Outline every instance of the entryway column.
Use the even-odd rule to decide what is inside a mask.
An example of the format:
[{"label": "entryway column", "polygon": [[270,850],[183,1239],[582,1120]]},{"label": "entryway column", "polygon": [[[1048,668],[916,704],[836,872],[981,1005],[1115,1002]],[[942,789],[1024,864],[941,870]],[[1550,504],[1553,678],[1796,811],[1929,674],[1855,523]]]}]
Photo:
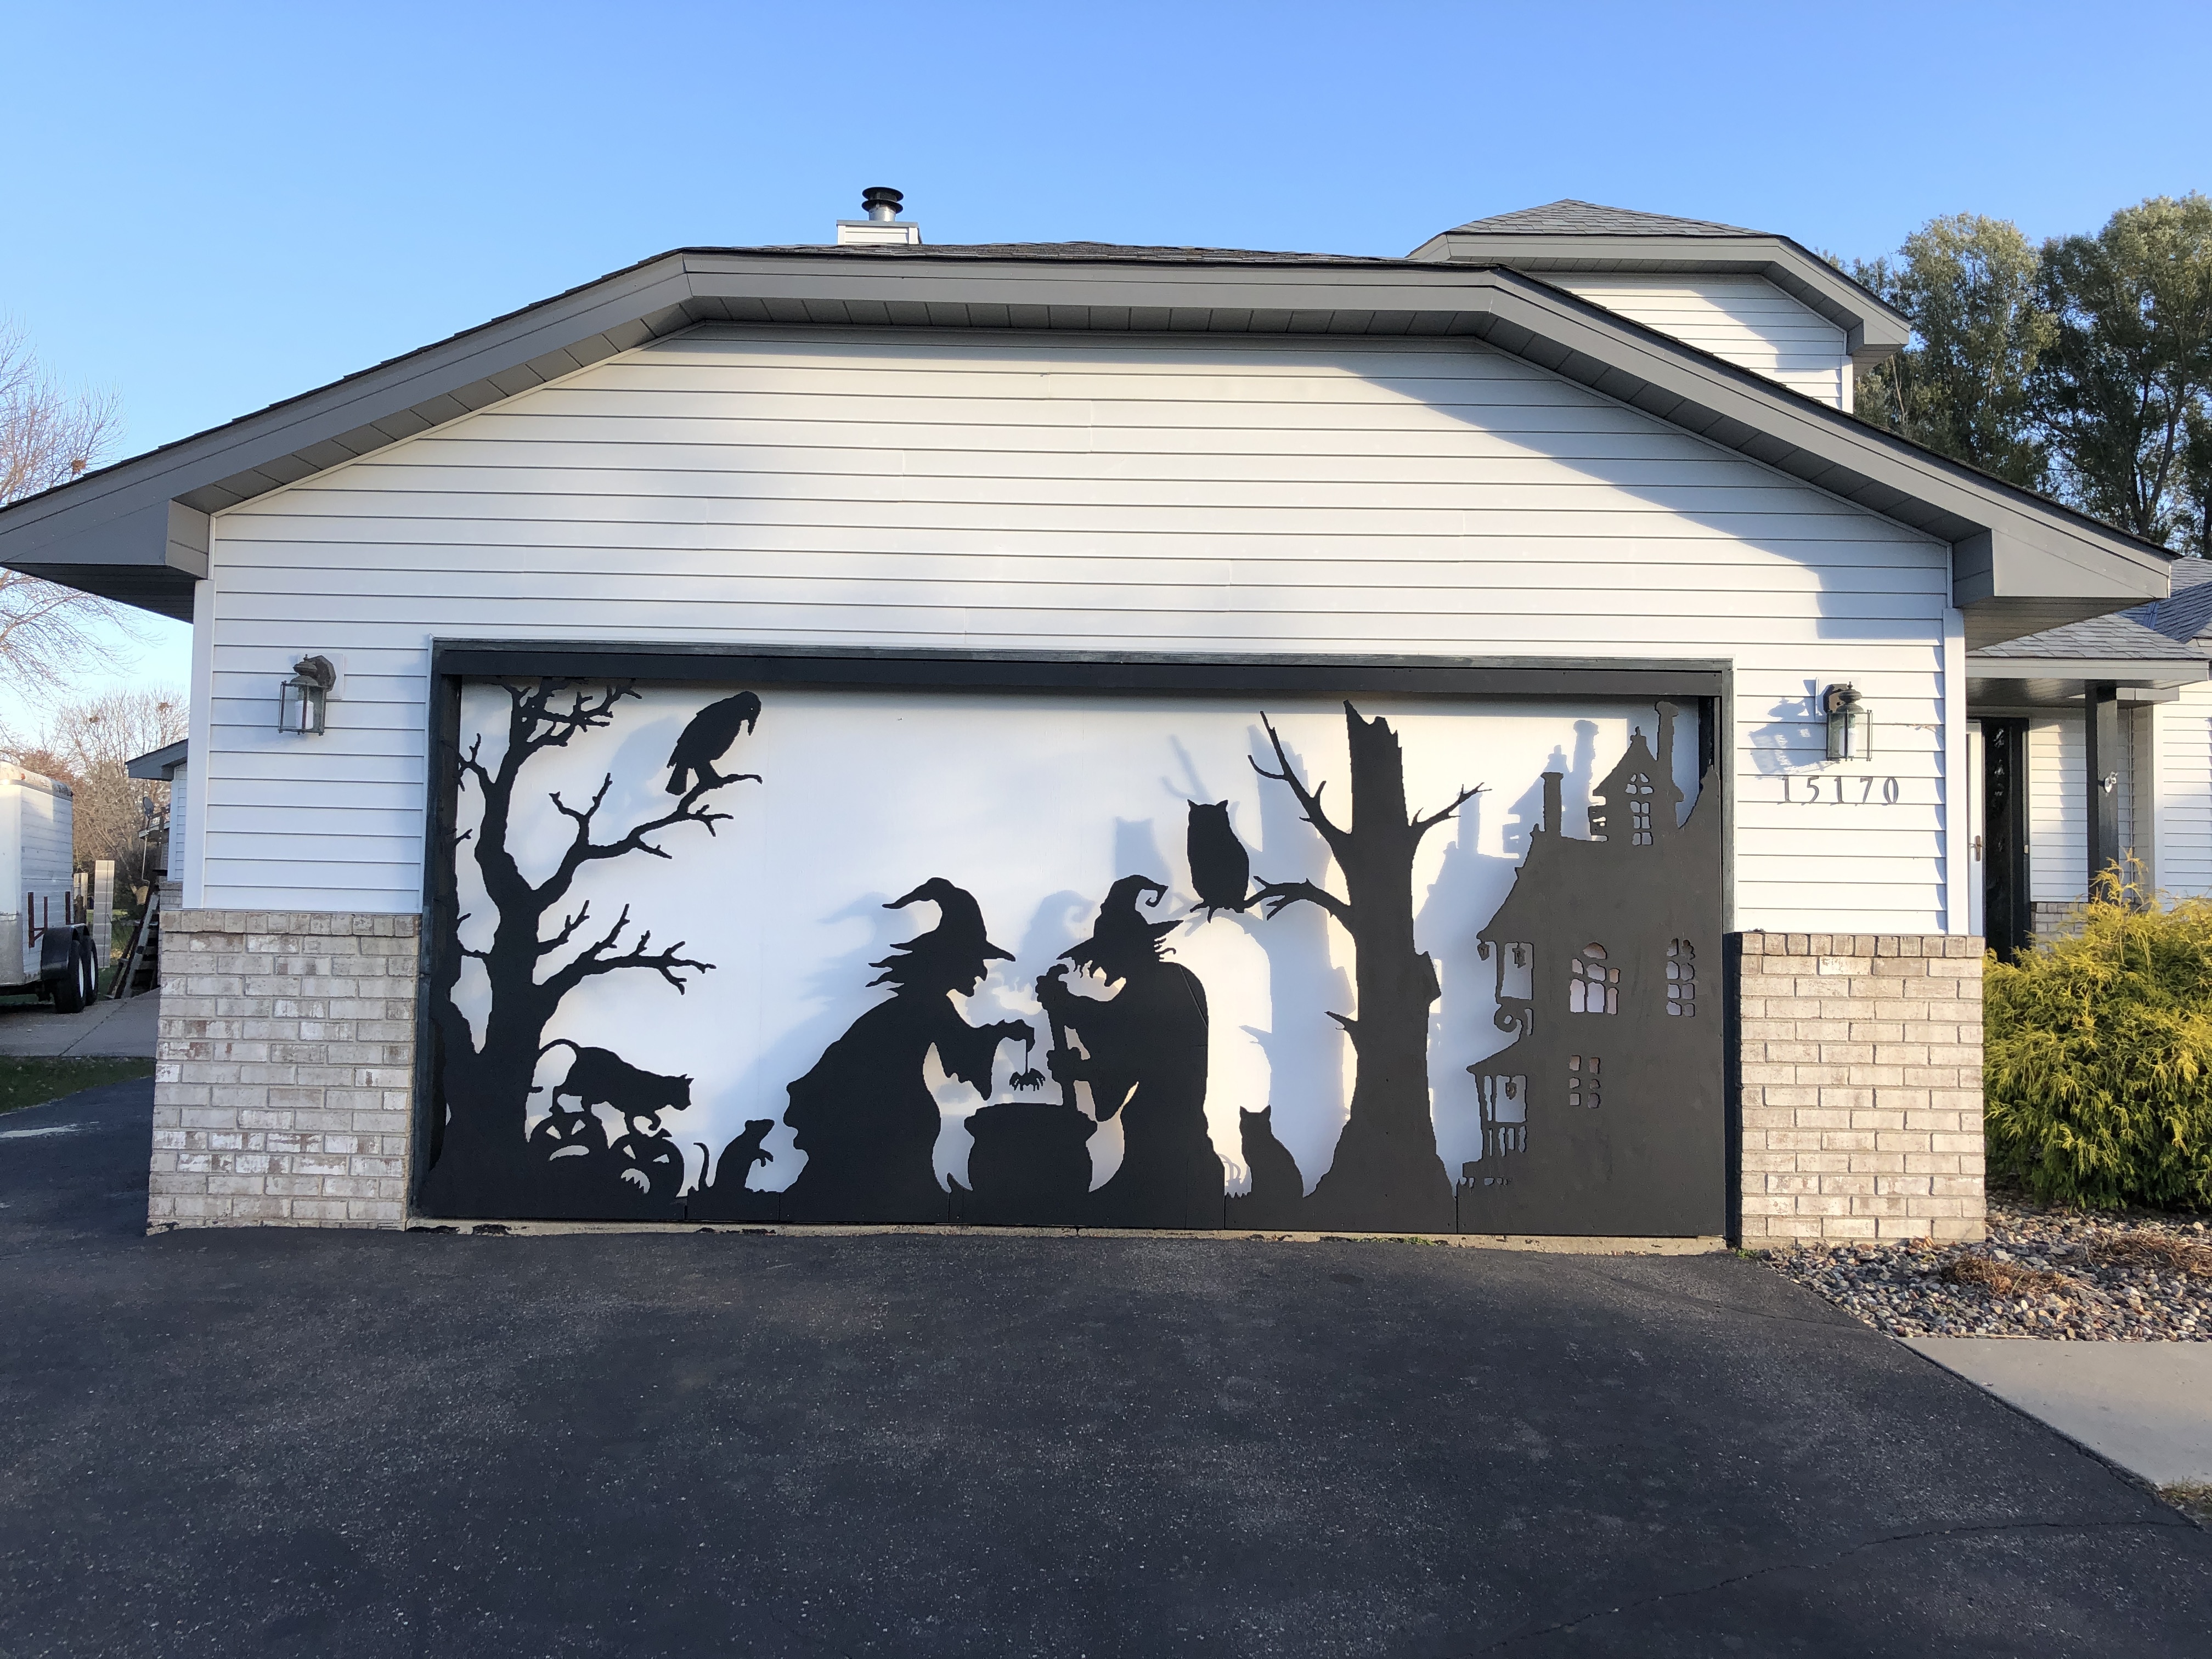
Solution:
[{"label": "entryway column", "polygon": [[2116,684],[2106,681],[2084,684],[2085,757],[2086,799],[2084,814],[2087,880],[2084,894],[2094,899],[2099,878],[2119,855],[2118,770],[2124,763]]}]

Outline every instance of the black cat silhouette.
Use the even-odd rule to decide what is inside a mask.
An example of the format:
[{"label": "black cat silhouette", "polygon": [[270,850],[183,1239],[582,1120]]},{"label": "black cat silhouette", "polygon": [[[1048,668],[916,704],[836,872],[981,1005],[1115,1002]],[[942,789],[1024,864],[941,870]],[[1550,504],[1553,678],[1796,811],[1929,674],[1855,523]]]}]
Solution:
[{"label": "black cat silhouette", "polygon": [[579,1045],[567,1039],[556,1039],[540,1050],[540,1057],[559,1046],[572,1048],[575,1057],[564,1079],[551,1087],[551,1104],[559,1111],[565,1097],[577,1101],[576,1112],[589,1112],[593,1106],[606,1105],[629,1117],[685,1108],[690,1104],[690,1077],[659,1075],[632,1066],[610,1049]]},{"label": "black cat silhouette", "polygon": [[1249,903],[1250,857],[1230,823],[1227,801],[1212,804],[1188,802],[1187,854],[1194,892],[1206,908],[1208,921],[1220,908],[1241,913]]},{"label": "black cat silhouette", "polygon": [[1252,1179],[1246,1201],[1253,1213],[1254,1224],[1284,1224],[1277,1217],[1294,1210],[1304,1196],[1304,1181],[1296,1161],[1273,1133],[1271,1105],[1256,1110],[1239,1109],[1241,1152]]},{"label": "black cat silhouette", "polygon": [[665,792],[676,795],[685,794],[695,775],[699,786],[718,786],[750,775],[724,777],[715,772],[713,765],[726,753],[742,729],[749,734],[755,729],[762,710],[761,698],[750,691],[743,691],[705,707],[693,717],[678,739],[667,763],[672,769]]}]

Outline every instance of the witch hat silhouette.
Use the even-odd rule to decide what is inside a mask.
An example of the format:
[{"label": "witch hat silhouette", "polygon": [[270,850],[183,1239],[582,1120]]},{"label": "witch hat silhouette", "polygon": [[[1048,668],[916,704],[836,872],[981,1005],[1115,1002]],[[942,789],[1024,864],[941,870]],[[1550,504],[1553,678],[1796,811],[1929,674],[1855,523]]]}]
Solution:
[{"label": "witch hat silhouette", "polygon": [[939,906],[939,918],[936,927],[892,947],[897,954],[871,964],[884,970],[872,984],[894,983],[904,987],[929,983],[968,989],[985,974],[988,959],[1014,961],[1013,954],[990,942],[978,902],[971,894],[943,878],[933,878],[883,908],[898,909],[925,900]]},{"label": "witch hat silhouette", "polygon": [[1179,921],[1148,922],[1138,911],[1138,895],[1147,893],[1146,908],[1155,908],[1168,892],[1164,884],[1141,876],[1127,876],[1115,881],[1100,908],[1091,938],[1061,953],[1061,957],[1085,969],[1097,969],[1114,980],[1124,977],[1128,965],[1158,960],[1158,939],[1179,927]]}]

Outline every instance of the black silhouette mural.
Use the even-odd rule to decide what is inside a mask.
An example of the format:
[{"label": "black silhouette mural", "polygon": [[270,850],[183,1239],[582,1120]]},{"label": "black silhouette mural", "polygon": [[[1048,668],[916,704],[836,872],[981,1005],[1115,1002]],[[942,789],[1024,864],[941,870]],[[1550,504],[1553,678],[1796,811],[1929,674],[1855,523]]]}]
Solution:
[{"label": "black silhouette mural", "polygon": [[718,776],[713,768],[732,748],[741,731],[749,733],[755,730],[763,708],[758,696],[745,690],[702,709],[687,725],[669,757],[670,776],[665,788],[669,794],[683,795],[696,783],[710,789],[730,781]]},{"label": "black silhouette mural", "polygon": [[[432,970],[431,1024],[434,1049],[429,1155],[419,1202],[430,1214],[494,1217],[658,1216],[676,1214],[684,1161],[659,1121],[682,1079],[659,1078],[603,1049],[576,1048],[568,1077],[556,1087],[556,1129],[534,1138],[526,1133],[535,1073],[551,1048],[543,1034],[565,998],[593,979],[636,970],[657,975],[679,994],[713,964],[683,956],[684,942],[653,950],[650,931],[633,929],[628,905],[599,933],[586,900],[546,929],[586,868],[635,855],[671,858],[656,836],[688,824],[713,830],[728,817],[707,805],[711,792],[757,777],[699,772],[666,811],[604,842],[593,835],[614,777],[609,773],[581,807],[551,792],[546,799],[568,826],[567,842],[544,879],[530,881],[509,842],[524,778],[532,761],[611,722],[633,687],[546,679],[508,684],[506,742],[495,763],[483,761],[481,735],[453,757],[456,790],[477,793],[483,809],[475,828],[454,836],[436,894],[442,917]],[[472,858],[496,917],[490,945],[481,949],[462,944],[453,860]],[[490,993],[480,1042],[455,996],[465,961],[482,963]],[[621,1117],[619,1133],[593,1133],[602,1104]]]},{"label": "black silhouette mural", "polygon": [[1097,1122],[1121,1121],[1124,1151],[1119,1168],[1091,1197],[1086,1218],[1097,1225],[1182,1229],[1219,1227],[1224,1215],[1224,1170],[1208,1134],[1206,1114],[1209,1024],[1205,988],[1192,970],[1163,958],[1161,939],[1181,924],[1146,920],[1138,908],[1140,893],[1155,907],[1168,894],[1164,884],[1140,875],[1117,879],[1102,906],[1091,938],[1062,954],[1066,961],[1107,982],[1111,996],[1079,996],[1067,984],[1066,968],[1056,965],[1037,981],[1036,994],[1052,1023],[1055,1043],[1047,1060],[1054,1078],[1087,1085]]},{"label": "black silhouette mural", "polygon": [[1250,856],[1230,823],[1229,802],[1207,803],[1189,802],[1186,836],[1187,856],[1194,890],[1209,920],[1221,909],[1242,913],[1250,902]]},{"label": "black silhouette mural", "polygon": [[[1137,1228],[1650,1233],[1718,1231],[1722,1180],[1717,791],[1682,820],[1672,769],[1676,712],[1659,706],[1656,750],[1638,730],[1595,793],[1588,841],[1565,834],[1559,774],[1545,774],[1543,819],[1498,914],[1445,920],[1446,937],[1416,940],[1415,862],[1425,838],[1480,792],[1464,787],[1429,813],[1409,811],[1406,746],[1389,720],[1341,704],[1350,799],[1334,811],[1267,715],[1258,750],[1212,738],[1215,766],[1248,751],[1261,791],[1293,803],[1334,877],[1256,881],[1227,800],[1186,802],[1187,891],[1148,872],[1149,821],[1120,819],[1108,886],[1039,890],[1022,961],[992,939],[979,890],[1001,926],[1019,926],[1019,887],[988,878],[1032,828],[973,835],[977,807],[916,799],[872,817],[841,756],[819,756],[813,796],[782,797],[731,757],[760,754],[761,696],[739,690],[689,713],[672,748],[617,729],[630,686],[531,679],[497,685],[507,743],[489,759],[490,731],[451,752],[452,787],[481,807],[441,872],[433,958],[430,1152],[418,1206],[445,1216],[884,1224],[951,1222]],[[616,887],[648,918],[714,906],[718,956],[755,986],[819,999],[824,1023],[771,1053],[748,1006],[712,1007],[674,1030],[649,1005],[714,968],[634,923],[629,903],[605,922],[607,875],[576,896],[580,878],[634,859],[678,869],[677,886]],[[1427,945],[1470,962],[1478,940],[1508,1046],[1474,1066],[1482,1156],[1447,1174],[1431,1106],[1431,1049],[1441,982]],[[1239,1018],[1337,1024],[1350,1042],[1352,1082],[1332,1150],[1302,1170],[1321,1124],[1294,1089],[1286,1115],[1237,1055]],[[842,921],[929,907],[934,923],[885,951],[880,938],[824,969],[763,923],[751,940],[727,919],[815,914],[842,888],[827,904]],[[1280,954],[1308,949],[1282,914],[1304,904],[1351,945],[1351,1006],[1285,990]],[[599,1043],[545,1035],[568,999],[620,975],[652,994],[588,1024]],[[732,821],[716,795],[742,783],[762,805],[709,882],[687,888],[706,843],[680,832]],[[760,848],[805,861],[816,910],[773,908]],[[950,872],[878,907],[880,871],[941,856]],[[988,789],[988,775],[949,761],[928,775],[949,792]],[[832,817],[848,835],[836,860],[787,838],[824,834]],[[640,799],[667,804],[619,833],[601,824]],[[746,1079],[697,1035],[702,1024],[745,1054]],[[1021,870],[1079,867],[1050,843]],[[902,844],[915,821],[939,823],[921,853]],[[994,1084],[1007,1042],[1021,1044],[999,1099]],[[588,803],[550,784],[599,777]],[[591,732],[607,735],[563,763],[551,758]],[[1287,856],[1273,830],[1262,866]],[[779,714],[768,743],[793,743]],[[1224,1163],[1246,1172],[1232,1198]]]},{"label": "black silhouette mural", "polygon": [[1721,1233],[1725,1228],[1723,1060],[1720,993],[1718,790],[1710,775],[1687,820],[1677,825],[1681,793],[1672,781],[1677,710],[1660,704],[1656,752],[1638,730],[1619,764],[1594,788],[1589,840],[1565,835],[1559,773],[1544,774],[1543,812],[1509,897],[1479,936],[1495,975],[1498,1028],[1516,1034],[1508,1048],[1466,1068],[1476,1077],[1483,1121],[1483,1156],[1462,1166],[1457,1220],[1462,1231],[1674,1236]]},{"label": "black silhouette mural", "polygon": [[944,878],[933,878],[884,908],[901,908],[927,900],[939,908],[937,927],[896,947],[894,955],[873,964],[884,970],[873,983],[891,985],[891,997],[863,1013],[805,1076],[791,1084],[785,1120],[808,1162],[782,1198],[785,1219],[825,1222],[943,1222],[951,1218],[947,1192],[938,1182],[933,1159],[942,1115],[927,1080],[926,1062],[933,1048],[946,1076],[965,1083],[988,1101],[1000,1044],[1034,1038],[1031,1027],[1016,1020],[970,1027],[951,1004],[953,995],[970,996],[984,981],[990,961],[1014,958],[989,940],[980,908],[971,895]]},{"label": "black silhouette mural", "polygon": [[[1279,1194],[1257,1194],[1240,1206],[1254,1224],[1365,1231],[1450,1231],[1455,1223],[1453,1188],[1437,1150],[1429,1088],[1429,1012],[1442,993],[1432,959],[1414,940],[1413,866],[1421,839],[1480,792],[1480,786],[1462,788],[1451,803],[1426,817],[1408,813],[1401,740],[1382,718],[1364,719],[1349,701],[1343,704],[1352,777],[1349,825],[1338,826],[1321,805],[1325,784],[1306,786],[1272,724],[1262,720],[1279,769],[1254,769],[1292,792],[1306,822],[1322,836],[1346,885],[1344,899],[1311,881],[1264,883],[1253,898],[1271,919],[1295,902],[1313,904],[1334,919],[1351,937],[1356,950],[1357,1016],[1330,1013],[1352,1042],[1358,1070],[1349,1113],[1328,1170],[1303,1203],[1293,1207]],[[1280,1168],[1273,1149],[1255,1142],[1255,1125],[1245,1121],[1247,1166]]]}]

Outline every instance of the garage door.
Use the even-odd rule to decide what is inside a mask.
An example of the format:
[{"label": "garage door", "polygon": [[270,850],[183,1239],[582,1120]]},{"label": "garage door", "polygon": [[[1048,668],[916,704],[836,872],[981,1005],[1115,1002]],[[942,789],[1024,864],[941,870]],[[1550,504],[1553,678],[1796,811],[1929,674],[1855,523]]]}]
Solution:
[{"label": "garage door", "polygon": [[1715,1234],[1723,1227],[1721,790],[1701,769],[1720,704],[1699,677],[1433,673],[1094,667],[937,674],[811,660],[725,664],[713,678],[447,672],[434,737],[432,958],[418,1211],[443,1217],[1496,1233]]}]

